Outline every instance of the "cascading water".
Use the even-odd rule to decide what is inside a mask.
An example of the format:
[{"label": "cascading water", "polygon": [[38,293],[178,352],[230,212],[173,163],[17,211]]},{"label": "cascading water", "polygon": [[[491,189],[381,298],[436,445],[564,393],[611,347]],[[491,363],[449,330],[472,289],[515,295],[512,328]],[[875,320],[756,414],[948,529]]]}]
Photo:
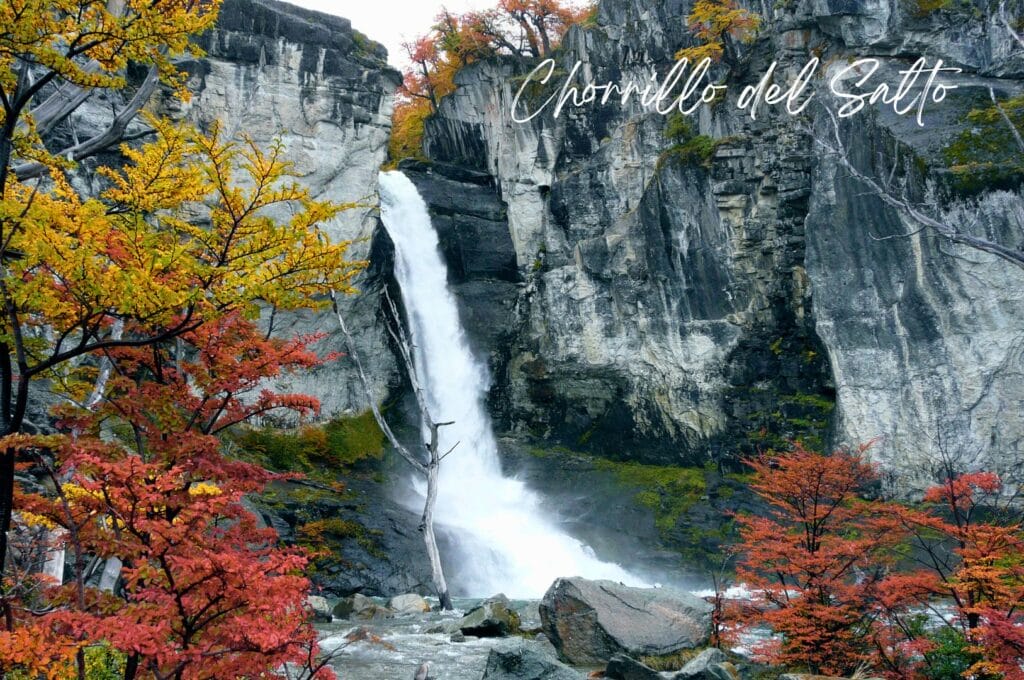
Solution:
[{"label": "cascading water", "polygon": [[414,349],[417,377],[424,390],[432,417],[437,421],[454,421],[454,425],[441,429],[441,452],[457,444],[456,449],[441,466],[435,520],[456,542],[459,582],[450,584],[456,594],[480,596],[501,592],[515,598],[537,598],[559,575],[611,579],[633,585],[645,585],[618,565],[599,561],[588,546],[562,532],[543,516],[537,496],[520,481],[502,474],[495,441],[482,401],[490,383],[485,366],[473,356],[465,337],[454,298],[447,284],[447,271],[426,206],[412,182],[400,172],[381,173],[382,219],[396,249],[395,275],[400,287]]}]

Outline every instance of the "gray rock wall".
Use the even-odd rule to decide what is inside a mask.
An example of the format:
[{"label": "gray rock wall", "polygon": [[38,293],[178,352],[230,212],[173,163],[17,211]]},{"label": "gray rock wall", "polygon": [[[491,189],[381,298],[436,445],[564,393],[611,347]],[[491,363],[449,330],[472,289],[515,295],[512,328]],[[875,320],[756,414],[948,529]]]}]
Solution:
[{"label": "gray rock wall", "polygon": [[[944,446],[966,449],[973,464],[1006,467],[1019,456],[1023,423],[1021,373],[1021,271],[989,257],[950,248],[927,236],[878,238],[912,230],[843,172],[815,145],[806,130],[822,124],[813,114],[796,118],[765,109],[755,122],[728,103],[703,109],[696,120],[701,134],[727,139],[704,164],[672,155],[663,117],[616,106],[575,109],[520,125],[511,120],[512,99],[525,67],[506,61],[475,64],[458,75],[459,88],[442,102],[440,115],[428,123],[425,150],[436,161],[491,175],[504,207],[519,280],[510,320],[515,334],[504,346],[481,336],[494,368],[497,418],[512,432],[529,433],[608,455],[674,462],[750,452],[798,435],[813,444],[877,441],[872,454],[896,471],[913,474]],[[1005,94],[1019,89],[1024,60],[998,22],[972,7],[921,15],[908,3],[891,0],[813,1],[753,5],[765,21],[760,41],[744,49],[744,64],[729,75],[732,97],[776,60],[788,78],[814,54],[835,68],[858,56],[878,56],[888,79],[921,53],[965,68],[962,102],[931,115],[924,130],[895,115],[864,116],[846,135],[865,163],[912,157],[922,199],[936,196],[953,217],[1017,244],[1022,230],[1021,192],[991,192],[969,211],[945,188],[938,149],[962,128],[969,102],[991,84]],[[566,41],[561,69],[580,59],[589,78],[599,83],[666,69],[675,51],[689,40],[685,27],[688,1],[603,0],[595,26],[573,29]],[[489,297],[462,290],[464,314],[488,304]],[[446,250],[460,250],[465,237],[452,232]],[[475,273],[476,282],[495,278],[486,272]]]},{"label": "gray rock wall", "polygon": [[[316,199],[360,204],[336,217],[325,229],[332,239],[354,241],[349,251],[351,260],[369,260],[377,223],[377,173],[386,156],[394,94],[401,76],[387,66],[385,49],[353,30],[348,20],[269,0],[226,0],[215,28],[198,39],[207,56],[190,66],[192,98],[180,113],[203,127],[218,119],[232,137],[248,136],[264,147],[279,138],[302,182]],[[367,293],[346,299],[343,308],[379,402],[396,374],[394,358],[388,347],[377,295],[381,271],[374,267],[359,282]],[[322,400],[324,418],[345,411],[366,409],[367,400],[349,359],[342,358],[310,373],[290,377],[282,388],[315,395]],[[275,325],[285,334],[328,333],[318,346],[322,353],[344,351],[344,342],[332,313],[277,315]]]}]

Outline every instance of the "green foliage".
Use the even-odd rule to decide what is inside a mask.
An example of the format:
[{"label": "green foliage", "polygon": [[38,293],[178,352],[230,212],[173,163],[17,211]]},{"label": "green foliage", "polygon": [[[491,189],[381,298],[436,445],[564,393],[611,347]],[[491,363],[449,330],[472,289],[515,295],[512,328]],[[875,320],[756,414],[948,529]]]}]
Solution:
[{"label": "green foliage", "polygon": [[697,133],[692,121],[687,117],[677,112],[668,117],[662,134],[673,144],[661,156],[658,164],[659,168],[666,162],[674,159],[685,165],[709,167],[712,159],[719,146],[736,140],[732,137],[716,138]]},{"label": "green foliage", "polygon": [[664,137],[675,144],[681,144],[693,138],[696,133],[691,119],[679,112],[675,112],[666,118],[666,125],[663,131]]},{"label": "green foliage", "polygon": [[596,468],[614,473],[621,484],[638,489],[634,500],[640,505],[654,511],[656,527],[664,534],[672,530],[676,525],[680,517],[704,496],[706,491],[705,473],[703,469],[666,466],[647,465],[633,462],[615,462],[602,459],[597,461]]},{"label": "green foliage", "polygon": [[[970,191],[1013,184],[1024,178],[1024,157],[1009,126],[995,104],[971,110],[966,116],[967,129],[962,132],[943,150],[944,158],[957,179],[959,188]],[[1024,95],[1019,95],[999,103],[1003,111],[1019,132],[1024,131]]]},{"label": "green foliage", "polygon": [[[246,428],[234,435],[234,440],[243,452],[241,457],[253,460],[275,471],[303,473],[318,476],[352,466],[364,460],[380,458],[383,454],[385,438],[370,411],[357,416],[336,418],[322,426],[306,426],[293,430],[283,430],[272,428]],[[327,474],[332,480],[334,475]]]},{"label": "green foliage", "polygon": [[930,680],[962,680],[966,671],[981,660],[981,656],[974,652],[965,637],[960,631],[946,626],[930,633],[925,636],[936,645],[933,649],[924,654],[926,665],[924,677]]},{"label": "green foliage", "polygon": [[91,645],[85,648],[85,675],[88,680],[121,680],[124,676],[126,661],[126,655],[112,648],[108,644]]}]

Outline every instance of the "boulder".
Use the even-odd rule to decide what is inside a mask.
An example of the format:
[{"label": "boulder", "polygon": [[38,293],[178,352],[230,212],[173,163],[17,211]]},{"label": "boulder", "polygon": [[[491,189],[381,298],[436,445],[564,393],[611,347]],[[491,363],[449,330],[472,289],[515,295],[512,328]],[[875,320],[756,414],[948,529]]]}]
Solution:
[{"label": "boulder", "polygon": [[518,614],[510,608],[508,599],[503,595],[498,595],[487,600],[467,613],[460,623],[459,628],[463,634],[479,637],[503,637],[510,634],[519,632],[520,622]]},{"label": "boulder", "polygon": [[312,613],[314,621],[321,622],[332,622],[332,609],[327,599],[321,596],[313,595],[307,596],[307,605]]},{"label": "boulder", "polygon": [[688,662],[673,676],[673,680],[728,680],[732,677],[726,669],[720,667],[727,662],[727,657],[720,649],[710,648],[704,650]]},{"label": "boulder", "polygon": [[712,606],[703,600],[687,593],[666,589],[649,589],[628,587],[611,581],[595,581],[575,577],[557,579],[546,593],[540,605],[542,628],[564,661],[580,665],[606,664],[616,653],[634,657],[666,655],[704,645],[710,636]]},{"label": "boulder", "polygon": [[581,680],[584,676],[548,655],[525,642],[520,641],[513,645],[495,648],[490,651],[483,676],[480,680]]},{"label": "boulder", "polygon": [[604,672],[604,676],[611,680],[663,680],[664,676],[658,672],[637,660],[622,654],[616,654],[609,662]]},{"label": "boulder", "polygon": [[377,603],[374,599],[358,593],[349,597],[344,598],[337,603],[333,610],[333,616],[338,619],[357,620],[365,620],[386,618],[394,614],[389,608]]},{"label": "boulder", "polygon": [[421,596],[417,594],[411,593],[392,597],[388,603],[388,608],[392,610],[397,614],[417,614],[429,612],[431,608],[428,602]]},{"label": "boulder", "polygon": [[741,680],[741,676],[739,671],[733,663],[726,661],[725,662],[709,665],[704,673],[705,680]]}]

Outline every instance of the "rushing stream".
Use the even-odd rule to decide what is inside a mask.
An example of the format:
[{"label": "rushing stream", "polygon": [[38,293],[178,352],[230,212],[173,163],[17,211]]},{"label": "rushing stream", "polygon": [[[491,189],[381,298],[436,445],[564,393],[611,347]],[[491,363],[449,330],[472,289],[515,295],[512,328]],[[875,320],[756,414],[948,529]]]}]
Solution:
[{"label": "rushing stream", "polygon": [[540,509],[540,499],[520,481],[502,474],[496,443],[483,403],[490,382],[486,366],[473,355],[460,322],[456,301],[448,286],[446,269],[426,206],[412,182],[400,172],[381,173],[382,220],[396,248],[395,275],[400,287],[414,349],[417,377],[426,394],[432,416],[437,422],[452,421],[456,424],[442,429],[441,452],[457,447],[441,466],[435,521],[456,541],[455,569],[449,584],[456,595],[487,596],[501,591],[513,598],[538,598],[559,575],[610,579],[632,585],[645,585],[618,565],[600,561],[589,547],[560,530]]}]

